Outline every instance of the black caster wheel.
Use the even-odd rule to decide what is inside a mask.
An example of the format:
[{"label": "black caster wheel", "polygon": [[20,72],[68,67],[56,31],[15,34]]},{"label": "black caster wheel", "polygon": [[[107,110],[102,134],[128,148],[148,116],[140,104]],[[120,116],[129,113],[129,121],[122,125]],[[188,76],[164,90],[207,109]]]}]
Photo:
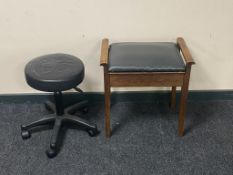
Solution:
[{"label": "black caster wheel", "polygon": [[26,130],[26,126],[24,125],[19,126],[21,127],[21,131]]},{"label": "black caster wheel", "polygon": [[97,128],[93,129],[88,129],[87,131],[89,135],[89,136],[93,137],[98,135],[100,133]]},{"label": "black caster wheel", "polygon": [[22,135],[23,140],[30,138],[31,136],[30,132],[26,130],[22,130],[21,133],[21,137]]},{"label": "black caster wheel", "polygon": [[53,144],[50,144],[50,148],[53,149],[55,149],[56,146],[55,143],[51,143]]},{"label": "black caster wheel", "polygon": [[46,150],[46,155],[47,153],[48,158],[53,158],[57,155],[57,151],[53,149],[49,148],[50,149]]}]

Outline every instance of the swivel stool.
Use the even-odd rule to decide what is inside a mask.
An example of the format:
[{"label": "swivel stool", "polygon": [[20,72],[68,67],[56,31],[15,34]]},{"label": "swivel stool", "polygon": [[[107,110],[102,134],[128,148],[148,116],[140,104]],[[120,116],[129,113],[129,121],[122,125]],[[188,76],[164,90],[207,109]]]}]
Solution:
[{"label": "swivel stool", "polygon": [[49,158],[55,157],[59,151],[59,140],[61,132],[61,128],[67,123],[69,123],[80,126],[86,130],[90,136],[96,136],[99,132],[96,125],[92,124],[76,115],[72,115],[78,110],[80,110],[83,112],[87,112],[87,101],[82,101],[65,108],[64,109],[62,98],[62,91],[68,90],[74,88],[79,89],[75,87],[80,84],[84,77],[84,66],[82,62],[79,58],[70,55],[58,53],[60,54],[51,54],[38,57],[32,60],[26,65],[25,70],[25,75],[27,83],[33,88],[41,91],[52,92],[54,93],[54,99],[55,103],[48,101],[45,104],[46,108],[53,112],[52,113],[37,121],[31,123],[27,125],[21,125],[21,134],[23,139],[28,139],[31,135],[31,129],[39,126],[46,125],[53,125],[53,130],[50,145],[46,152]]}]

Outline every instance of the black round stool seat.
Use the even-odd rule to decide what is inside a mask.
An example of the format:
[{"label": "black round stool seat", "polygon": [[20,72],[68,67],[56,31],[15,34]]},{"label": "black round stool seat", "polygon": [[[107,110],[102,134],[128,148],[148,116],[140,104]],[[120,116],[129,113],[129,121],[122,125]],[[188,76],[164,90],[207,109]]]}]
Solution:
[{"label": "black round stool seat", "polygon": [[25,74],[27,83],[33,88],[37,89],[38,90],[50,92],[60,92],[62,91],[71,89],[75,87],[83,81],[84,75],[84,65],[82,61],[78,58],[74,56],[66,54],[58,53],[54,54],[51,54],[38,57],[32,60],[26,65],[25,70]]}]

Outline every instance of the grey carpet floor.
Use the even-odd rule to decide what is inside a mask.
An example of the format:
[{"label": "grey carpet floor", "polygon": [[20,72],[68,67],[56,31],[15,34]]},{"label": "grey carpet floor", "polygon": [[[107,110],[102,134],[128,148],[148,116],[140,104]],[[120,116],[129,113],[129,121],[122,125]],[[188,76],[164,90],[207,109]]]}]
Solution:
[{"label": "grey carpet floor", "polygon": [[168,175],[172,174],[176,175],[233,175],[233,101],[189,101],[186,121],[186,134],[183,138],[177,136],[178,114],[178,110],[171,112],[166,104],[154,102],[141,103],[133,102],[120,102],[113,105],[111,110],[113,133],[111,139],[107,140],[104,137],[104,107],[102,103],[92,105],[88,114],[82,117],[96,123],[102,132],[96,137],[89,137],[87,133],[81,130],[73,129],[68,129],[65,134],[62,148],[59,154],[53,159],[48,159],[45,152],[49,145],[51,131],[49,130],[34,133],[30,139],[23,141],[20,135],[20,125],[41,118],[42,115],[48,113],[44,108],[43,104],[32,104],[28,102],[21,104],[0,103],[0,175],[48,175],[52,174],[57,175],[153,175]]}]

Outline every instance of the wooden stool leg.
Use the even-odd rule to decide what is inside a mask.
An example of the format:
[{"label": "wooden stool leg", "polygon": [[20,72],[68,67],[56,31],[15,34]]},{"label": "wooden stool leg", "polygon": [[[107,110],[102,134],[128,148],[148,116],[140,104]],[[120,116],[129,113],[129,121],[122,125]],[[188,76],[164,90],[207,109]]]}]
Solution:
[{"label": "wooden stool leg", "polygon": [[189,80],[190,76],[191,66],[187,66],[186,69],[186,71],[183,82],[183,86],[181,88],[180,106],[179,117],[179,127],[178,125],[179,129],[178,129],[179,131],[179,135],[182,136],[184,135],[184,123],[186,111],[187,101],[188,94]]},{"label": "wooden stool leg", "polygon": [[186,110],[186,106],[188,93],[188,88],[187,88],[183,86],[181,92],[180,106],[179,117],[179,135],[182,136],[184,135],[184,123]]},{"label": "wooden stool leg", "polygon": [[171,98],[170,107],[171,110],[174,110],[176,105],[176,86],[172,86]]},{"label": "wooden stool leg", "polygon": [[110,93],[111,93],[110,90],[110,80],[109,76],[106,65],[104,68],[104,78],[105,94],[105,137],[108,138],[109,138],[111,134],[110,119]]}]

